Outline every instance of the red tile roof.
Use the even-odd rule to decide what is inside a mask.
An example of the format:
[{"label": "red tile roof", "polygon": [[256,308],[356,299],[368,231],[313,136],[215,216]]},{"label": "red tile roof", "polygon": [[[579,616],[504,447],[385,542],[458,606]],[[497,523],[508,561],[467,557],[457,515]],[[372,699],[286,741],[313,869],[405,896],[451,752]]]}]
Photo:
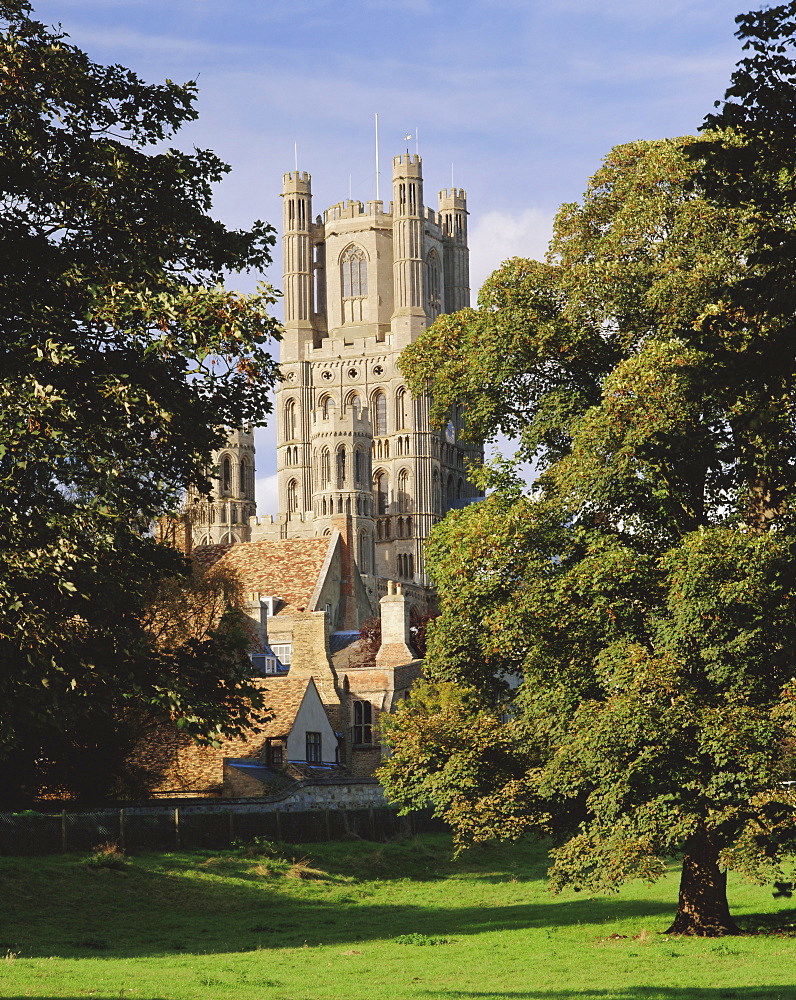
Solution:
[{"label": "red tile roof", "polygon": [[277,597],[283,603],[276,608],[276,613],[294,614],[301,609],[308,609],[332,540],[328,537],[307,539],[294,539],[208,546],[195,549],[192,556],[201,566],[208,567],[216,563],[233,568],[240,576],[244,592]]}]

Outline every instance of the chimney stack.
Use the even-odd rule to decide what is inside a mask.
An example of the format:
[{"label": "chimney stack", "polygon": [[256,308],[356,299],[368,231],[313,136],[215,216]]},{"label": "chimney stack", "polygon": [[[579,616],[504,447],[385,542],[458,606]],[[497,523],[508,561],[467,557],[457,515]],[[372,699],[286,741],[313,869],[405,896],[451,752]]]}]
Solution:
[{"label": "chimney stack", "polygon": [[410,615],[409,603],[403,593],[401,584],[389,580],[387,593],[380,601],[381,628],[382,632],[381,645],[376,656],[376,667],[393,667],[407,664],[417,659],[410,647]]}]

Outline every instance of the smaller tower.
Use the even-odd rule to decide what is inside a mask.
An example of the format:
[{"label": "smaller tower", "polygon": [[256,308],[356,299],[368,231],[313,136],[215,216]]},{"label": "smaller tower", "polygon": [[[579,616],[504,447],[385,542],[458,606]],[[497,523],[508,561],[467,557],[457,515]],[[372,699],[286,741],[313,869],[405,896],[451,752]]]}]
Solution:
[{"label": "smaller tower", "polygon": [[424,251],[425,209],[423,199],[422,161],[420,156],[407,154],[393,157],[393,239],[394,309],[391,321],[392,347],[399,350],[410,343],[427,324],[425,308]]},{"label": "smaller tower", "polygon": [[283,176],[283,212],[284,230],[283,243],[284,265],[284,337],[282,347],[282,361],[296,360],[301,357],[303,346],[314,343],[315,335],[313,320],[314,311],[313,241],[311,231],[311,214],[312,210],[311,177],[307,172],[291,171]]},{"label": "smaller tower", "polygon": [[449,190],[445,189],[439,192],[438,207],[438,217],[442,231],[445,260],[445,293],[444,312],[452,313],[470,305],[469,271],[469,251],[467,243],[467,220],[466,193],[464,189],[453,188]]},{"label": "smaller tower", "polygon": [[256,514],[255,491],[255,455],[253,431],[249,428],[231,431],[224,446],[213,455],[213,468],[209,475],[213,487],[210,498],[201,497],[193,491],[186,499],[185,512],[192,525],[193,546],[250,541],[249,518]]}]

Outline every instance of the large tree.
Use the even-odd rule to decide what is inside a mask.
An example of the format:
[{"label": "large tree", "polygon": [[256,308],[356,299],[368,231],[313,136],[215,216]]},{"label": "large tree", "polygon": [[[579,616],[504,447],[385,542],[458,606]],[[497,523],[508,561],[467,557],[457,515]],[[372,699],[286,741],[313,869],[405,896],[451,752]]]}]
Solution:
[{"label": "large tree", "polygon": [[[796,797],[788,785],[796,733],[796,348],[793,279],[782,289],[782,258],[774,251],[793,239],[793,147],[770,165],[765,141],[726,111],[702,138],[628,144],[612,151],[579,204],[564,205],[557,218],[548,263],[510,260],[484,285],[477,309],[442,318],[403,355],[402,366],[415,391],[432,389],[437,420],[462,402],[474,437],[501,431],[522,435],[521,457],[534,457],[541,474],[529,497],[506,466],[484,473],[494,492],[482,503],[452,514],[431,534],[427,561],[440,593],[442,613],[430,630],[427,663],[430,684],[400,709],[386,733],[393,752],[381,772],[389,793],[406,807],[429,801],[451,822],[460,843],[539,830],[553,836],[551,885],[609,891],[628,878],[655,879],[666,872],[666,858],[683,854],[680,899],[671,933],[736,933],[725,894],[728,867],[762,881],[780,873],[781,859],[796,846]],[[757,51],[777,62],[791,41],[793,3],[772,14]],[[759,182],[753,197],[737,191],[730,165],[753,154]],[[740,21],[742,38],[761,23],[751,14]],[[782,89],[791,115],[796,114],[796,97]]]},{"label": "large tree", "polygon": [[61,33],[35,21],[26,0],[0,1],[0,253],[0,567],[0,758],[21,734],[72,730],[106,706],[111,719],[121,699],[130,707],[151,705],[170,714],[192,733],[207,734],[237,725],[240,700],[251,692],[245,657],[222,658],[200,670],[188,651],[165,650],[148,627],[146,614],[163,580],[187,572],[180,552],[157,543],[148,525],[176,506],[185,488],[206,489],[211,450],[222,442],[225,428],[262,420],[277,368],[264,346],[279,330],[266,310],[275,300],[267,285],[251,297],[224,288],[224,273],[265,267],[274,238],[271,227],[258,222],[248,231],[231,231],[209,215],[212,187],[228,169],[211,151],[168,148],[173,132],[196,116],[194,84],[147,85],[127,68],[97,65]]}]

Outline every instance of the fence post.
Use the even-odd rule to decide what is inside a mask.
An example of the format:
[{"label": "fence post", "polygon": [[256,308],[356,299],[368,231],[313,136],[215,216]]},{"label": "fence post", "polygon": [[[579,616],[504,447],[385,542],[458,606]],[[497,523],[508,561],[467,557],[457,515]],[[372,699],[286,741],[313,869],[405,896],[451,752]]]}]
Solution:
[{"label": "fence post", "polygon": [[122,852],[124,852],[126,847],[125,830],[125,809],[121,808],[119,812],[119,845]]},{"label": "fence post", "polygon": [[229,841],[230,847],[234,844],[234,811],[230,808],[229,815]]},{"label": "fence post", "polygon": [[331,838],[329,808],[328,807],[324,809],[324,817],[325,837],[327,842],[331,840]]},{"label": "fence post", "polygon": [[281,831],[281,814],[280,810],[275,810],[275,818],[276,838],[277,842],[282,840]]},{"label": "fence post", "polygon": [[179,808],[175,806],[174,811],[174,824],[175,846],[176,850],[179,850],[181,845],[180,838],[179,815]]},{"label": "fence post", "polygon": [[67,853],[67,816],[66,811],[64,808],[61,812],[61,845],[62,853]]}]

